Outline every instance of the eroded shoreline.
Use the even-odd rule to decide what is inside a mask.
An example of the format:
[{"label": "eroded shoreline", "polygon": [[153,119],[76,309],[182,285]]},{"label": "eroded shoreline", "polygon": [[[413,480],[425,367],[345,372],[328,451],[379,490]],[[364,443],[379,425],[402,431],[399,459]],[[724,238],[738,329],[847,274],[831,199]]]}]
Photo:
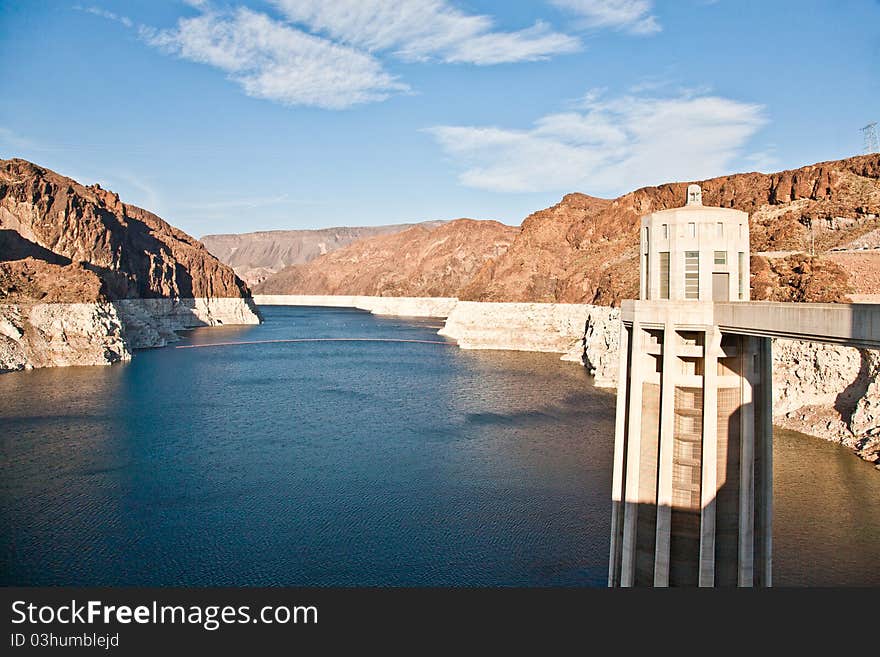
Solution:
[{"label": "eroded shoreline", "polygon": [[259,324],[260,318],[252,300],[245,298],[201,298],[183,299],[132,299],[87,303],[22,303],[0,304],[0,373],[46,367],[104,365],[130,360],[134,349],[160,347],[179,339],[177,331],[206,326]]}]

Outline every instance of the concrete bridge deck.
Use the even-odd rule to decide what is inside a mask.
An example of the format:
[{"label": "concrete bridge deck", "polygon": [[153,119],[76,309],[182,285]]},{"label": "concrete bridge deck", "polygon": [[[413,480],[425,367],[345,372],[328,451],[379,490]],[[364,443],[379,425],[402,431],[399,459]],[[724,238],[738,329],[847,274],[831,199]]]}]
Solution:
[{"label": "concrete bridge deck", "polygon": [[636,315],[657,317],[674,316],[677,325],[691,324],[695,326],[712,325],[718,326],[722,332],[760,337],[771,337],[839,344],[863,348],[880,349],[880,304],[797,303],[748,301],[737,302],[624,301],[622,307],[623,322],[632,322]]}]

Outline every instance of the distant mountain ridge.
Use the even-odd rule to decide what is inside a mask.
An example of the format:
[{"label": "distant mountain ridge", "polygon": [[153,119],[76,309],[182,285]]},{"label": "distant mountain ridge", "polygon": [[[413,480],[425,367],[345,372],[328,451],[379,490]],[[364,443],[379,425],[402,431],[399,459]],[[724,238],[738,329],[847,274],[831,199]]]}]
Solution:
[{"label": "distant mountain ridge", "polygon": [[476,301],[550,302],[618,305],[622,299],[637,297],[639,283],[638,226],[641,215],[682,205],[689,182],[702,185],[704,204],[739,209],[749,213],[752,255],[752,298],[785,301],[843,301],[873,297],[880,274],[880,216],[880,153],[811,165],[771,174],[747,173],[642,188],[615,199],[602,199],[579,193],[566,194],[558,204],[527,216],[520,229],[480,234],[479,221],[451,222],[443,227],[443,237],[461,245],[468,252],[466,269],[443,257],[426,257],[420,251],[440,236],[408,232],[395,239],[376,237],[355,242],[341,251],[319,257],[304,267],[292,267],[267,279],[255,290],[268,294],[319,294],[403,296],[430,291],[432,295]]},{"label": "distant mountain ridge", "polygon": [[502,256],[519,233],[519,228],[487,220],[458,219],[436,226],[420,224],[403,231],[388,235],[380,235],[360,240],[346,247],[319,257],[304,265],[292,265],[270,277],[254,289],[261,294],[348,294],[374,296],[419,296],[424,297],[455,296],[449,293],[466,285],[489,260]]},{"label": "distant mountain ridge", "polygon": [[397,233],[415,226],[430,228],[441,225],[444,221],[428,221],[420,223],[410,223],[375,226],[353,227],[335,227],[307,230],[283,230],[261,231],[237,234],[211,234],[203,236],[200,240],[210,252],[223,262],[231,266],[241,278],[253,286],[289,265],[304,264],[320,256],[344,247],[358,240],[378,235]]}]

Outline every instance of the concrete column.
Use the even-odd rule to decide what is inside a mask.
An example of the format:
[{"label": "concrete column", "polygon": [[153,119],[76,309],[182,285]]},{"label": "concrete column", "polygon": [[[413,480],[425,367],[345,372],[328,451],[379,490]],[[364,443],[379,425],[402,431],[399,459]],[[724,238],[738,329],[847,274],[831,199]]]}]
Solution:
[{"label": "concrete column", "polygon": [[741,394],[741,437],[739,527],[739,544],[738,557],[739,561],[738,582],[740,586],[751,587],[754,583],[754,460],[755,435],[754,400],[752,383],[755,379],[756,374],[754,365],[755,339],[749,336],[742,336],[741,341],[740,357],[742,361]]},{"label": "concrete column", "polygon": [[675,325],[667,320],[664,329],[662,348],[661,398],[660,403],[660,433],[657,498],[657,515],[654,576],[654,586],[663,587],[668,586],[669,580],[673,467],[674,445],[674,394],[677,375],[676,366],[676,338]]},{"label": "concrete column", "polygon": [[702,440],[701,520],[701,526],[699,587],[713,587],[715,582],[715,542],[717,483],[717,467],[718,367],[718,360],[721,349],[721,332],[717,327],[713,327],[705,332],[704,349],[703,403]]},{"label": "concrete column", "polygon": [[772,586],[772,527],[773,505],[773,427],[772,423],[773,409],[772,368],[772,340],[768,338],[759,338],[761,388],[762,392],[760,403],[760,430],[761,468],[758,516],[758,529],[762,549],[760,569],[762,574],[760,585],[768,587]]},{"label": "concrete column", "polygon": [[615,440],[613,461],[611,538],[608,586],[616,586],[620,584],[617,574],[620,566],[621,550],[621,527],[623,519],[624,481],[624,458],[627,440],[626,430],[627,400],[628,355],[631,348],[628,331],[625,325],[621,323],[619,343],[619,366],[616,409]]},{"label": "concrete column", "polygon": [[630,347],[631,358],[629,375],[630,391],[628,409],[628,431],[626,451],[626,466],[623,539],[621,569],[621,586],[630,587],[634,585],[635,571],[637,515],[640,500],[639,491],[640,458],[641,448],[641,422],[644,355],[643,357],[644,332],[638,322],[634,320],[632,330],[632,339]]}]

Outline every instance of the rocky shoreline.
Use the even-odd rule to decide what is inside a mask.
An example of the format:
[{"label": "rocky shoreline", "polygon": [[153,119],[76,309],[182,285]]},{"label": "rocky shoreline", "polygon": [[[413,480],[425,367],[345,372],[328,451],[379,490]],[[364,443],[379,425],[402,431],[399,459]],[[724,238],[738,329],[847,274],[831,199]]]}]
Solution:
[{"label": "rocky shoreline", "polygon": [[264,295],[256,294],[252,297],[257,305],[283,305],[329,307],[347,307],[370,311],[372,314],[417,317],[431,317],[446,318],[460,302],[456,298],[446,297],[387,297],[352,295]]},{"label": "rocky shoreline", "polygon": [[0,305],[0,372],[4,372],[47,367],[108,364],[131,359],[131,352],[125,341],[123,323],[115,307],[109,302],[89,303],[24,303]]},{"label": "rocky shoreline", "polygon": [[56,366],[107,364],[130,359],[133,349],[162,346],[178,338],[175,332],[195,327],[228,324],[257,324],[260,320],[248,288],[229,267],[219,261],[198,241],[147,210],[123,202],[118,195],[97,185],[86,185],[23,159],[0,160],[0,372]]},{"label": "rocky shoreline", "polygon": [[[256,296],[256,304],[352,307],[382,314],[444,318],[446,322],[440,334],[454,339],[461,348],[535,351],[561,354],[562,360],[578,362],[589,368],[596,386],[616,387],[620,322],[619,309],[585,304],[486,302],[458,301],[451,298],[412,298],[316,295],[306,296],[286,295]],[[868,461],[880,464],[880,351],[787,340],[774,340],[774,423],[778,426],[815,436],[846,446]]]},{"label": "rocky shoreline", "polygon": [[86,303],[14,303],[0,304],[0,373],[44,367],[101,365],[130,360],[134,349],[161,347],[180,338],[176,332],[196,327],[235,324],[258,324],[261,318],[252,300],[247,298],[191,298],[187,299],[127,299]]}]

